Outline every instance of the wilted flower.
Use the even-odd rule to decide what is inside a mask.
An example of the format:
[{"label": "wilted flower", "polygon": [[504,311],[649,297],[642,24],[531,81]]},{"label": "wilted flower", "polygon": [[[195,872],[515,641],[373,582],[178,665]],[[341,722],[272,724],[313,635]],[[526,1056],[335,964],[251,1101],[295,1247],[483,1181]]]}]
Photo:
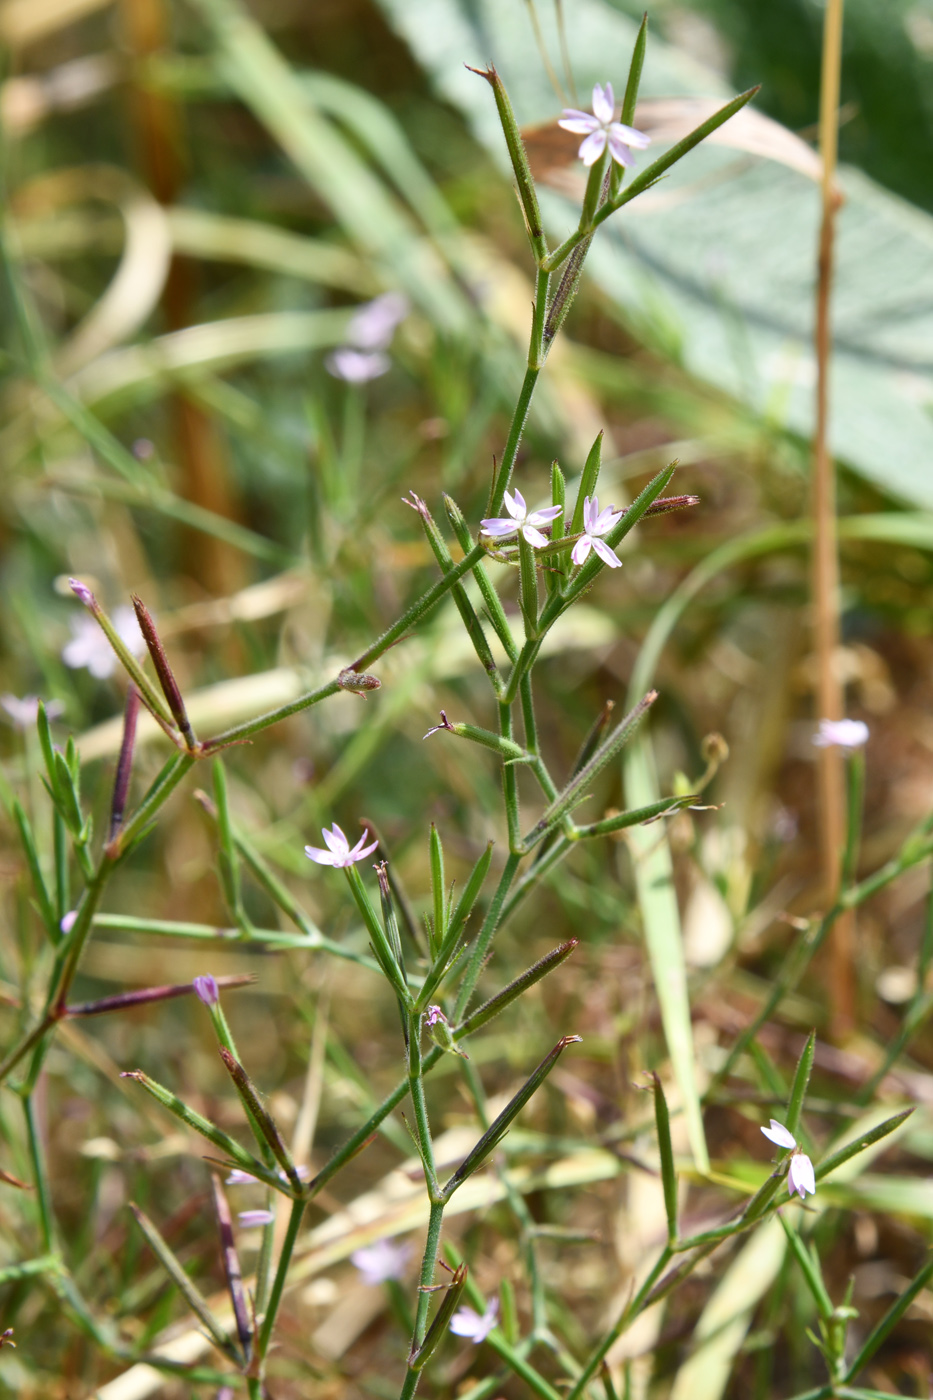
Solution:
[{"label": "wilted flower", "polygon": [[591,166],[601,157],[608,143],[612,159],[627,168],[635,163],[632,148],[644,150],[650,143],[650,138],[639,130],[614,120],[614,95],[611,82],[604,87],[599,84],[594,85],[592,101],[593,114],[576,109],[565,109],[558,124],[561,128],[586,137],[577,154],[586,166]]},{"label": "wilted flower", "polygon": [[352,865],[365,858],[378,848],[378,840],[374,840],[369,846],[365,844],[369,831],[364,833],[354,847],[350,847],[349,842],[341,828],[335,822],[331,831],[322,828],[322,835],[328,849],[315,848],[309,845],[305,847],[305,853],[310,859],[318,864],[342,868]]},{"label": "wilted flower", "polygon": [[466,1305],[455,1312],[450,1323],[450,1331],[456,1335],[470,1339],[477,1346],[486,1339],[497,1324],[499,1305],[498,1298],[493,1298],[481,1316],[472,1308]]},{"label": "wilted flower", "polygon": [[[39,697],[30,694],[21,698],[9,693],[4,693],[0,698],[0,704],[6,712],[14,726],[24,730],[34,725],[38,715]],[[45,704],[46,715],[51,720],[58,718],[64,711],[64,702],[57,700]]]},{"label": "wilted flower", "polygon": [[496,537],[504,538],[519,532],[530,545],[540,548],[548,543],[547,539],[537,527],[548,524],[561,513],[562,507],[558,505],[547,507],[529,514],[524,498],[519,491],[515,489],[514,494],[506,491],[504,495],[504,502],[510,518],[506,517],[485,519],[481,521],[483,533]]},{"label": "wilted flower", "polygon": [[864,746],[869,737],[869,728],[863,721],[844,718],[839,720],[820,719],[818,732],[813,737],[812,743],[818,747],[830,747],[834,746],[849,750],[853,750]]},{"label": "wilted flower", "polygon": [[265,1209],[256,1209],[238,1212],[238,1218],[241,1225],[246,1228],[269,1225],[274,1222],[275,1216],[271,1210]]},{"label": "wilted flower", "polygon": [[761,1128],[762,1132],[767,1138],[778,1146],[792,1151],[788,1175],[788,1192],[792,1195],[796,1192],[803,1202],[807,1193],[815,1194],[815,1178],[813,1165],[810,1158],[798,1146],[796,1140],[789,1130],[776,1120],[770,1119],[770,1128]]},{"label": "wilted flower", "polygon": [[622,517],[623,511],[615,512],[611,505],[600,512],[597,496],[585,497],[583,513],[584,533],[574,545],[571,556],[573,563],[578,566],[584,563],[592,549],[604,563],[613,568],[620,567],[622,562],[608,545],[600,537],[608,533]]},{"label": "wilted flower", "polygon": [[425,1023],[429,1028],[434,1026],[439,1022],[447,1023],[447,1019],[440,1006],[433,1004],[428,1006],[425,1019]]},{"label": "wilted flower", "polygon": [[214,977],[210,974],[194,977],[193,982],[194,990],[200,1000],[207,1006],[217,1005],[219,1001],[219,991],[217,983]]},{"label": "wilted flower", "polygon": [[378,1285],[384,1282],[401,1278],[412,1251],[411,1244],[397,1242],[387,1239],[382,1239],[369,1246],[363,1247],[353,1252],[350,1257],[351,1261],[361,1274],[365,1283],[372,1285]]},{"label": "wilted flower", "polygon": [[[117,666],[117,658],[105,634],[93,617],[83,614],[71,619],[72,638],[61,651],[62,659],[71,669],[86,668],[96,679],[104,679],[110,676]],[[122,605],[115,609],[111,619],[115,629],[133,655],[141,655],[146,646],[137,622],[134,610],[130,607]]]}]

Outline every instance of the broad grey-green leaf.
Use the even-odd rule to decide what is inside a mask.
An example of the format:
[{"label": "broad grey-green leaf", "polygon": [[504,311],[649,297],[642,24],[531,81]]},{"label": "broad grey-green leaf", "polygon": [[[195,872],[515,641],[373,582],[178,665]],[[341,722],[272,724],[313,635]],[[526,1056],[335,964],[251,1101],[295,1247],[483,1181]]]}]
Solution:
[{"label": "broad grey-green leaf", "polygon": [[[800,171],[770,160],[709,145],[692,153],[663,183],[611,219],[593,242],[589,273],[619,308],[638,335],[700,377],[748,404],[765,420],[807,437],[812,432],[814,367],[811,337],[819,199],[817,187]],[[838,220],[831,439],[835,455],[884,490],[915,504],[933,505],[933,221],[854,170],[845,169],[839,177],[846,201]],[[561,108],[537,51],[526,5],[500,0],[379,0],[384,10],[444,95],[462,109],[478,138],[505,164],[504,144],[486,87],[463,64],[496,63],[523,126],[553,121]],[[636,26],[604,0],[575,0],[566,6],[569,49],[581,105],[594,81],[622,83]],[[720,79],[657,37],[650,37],[642,87],[643,98],[680,96],[729,97]],[[552,236],[563,237],[576,223],[576,206],[566,195],[544,187],[541,205]],[[559,53],[551,5],[538,5],[538,16],[552,57]]]}]

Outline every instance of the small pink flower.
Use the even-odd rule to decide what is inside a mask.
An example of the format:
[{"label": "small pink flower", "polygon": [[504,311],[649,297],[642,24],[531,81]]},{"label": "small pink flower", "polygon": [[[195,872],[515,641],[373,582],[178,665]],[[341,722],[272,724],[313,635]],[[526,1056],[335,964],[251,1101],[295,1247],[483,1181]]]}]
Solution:
[{"label": "small pink flower", "polygon": [[369,846],[365,844],[369,832],[364,832],[356,845],[351,848],[348,840],[341,828],[334,822],[331,832],[322,828],[322,834],[327,850],[306,845],[305,853],[314,863],[341,868],[349,867],[365,858],[378,848],[378,840],[374,840]]},{"label": "small pink flower", "polygon": [[[0,698],[0,705],[6,712],[12,724],[21,729],[31,728],[36,722],[39,708],[39,697],[32,695],[27,695],[21,698],[9,693],[4,693]],[[64,705],[62,701],[54,700],[45,704],[46,715],[50,721],[61,716],[64,711]]]},{"label": "small pink flower", "polygon": [[[71,619],[72,636],[61,651],[62,659],[70,669],[86,668],[96,679],[107,679],[117,667],[118,659],[105,634],[93,617],[82,614]],[[112,618],[115,629],[132,654],[138,657],[146,648],[133,608],[123,605],[115,609]],[[78,597],[85,601],[79,587],[93,600],[93,596],[84,586],[72,581],[72,586]]]},{"label": "small pink flower", "polygon": [[450,1331],[456,1335],[470,1339],[476,1345],[481,1344],[496,1326],[499,1308],[499,1298],[493,1298],[481,1316],[472,1308],[466,1305],[455,1312],[450,1323]]},{"label": "small pink flower", "polygon": [[77,918],[77,910],[74,909],[67,912],[62,918],[59,925],[62,933],[66,935],[71,932]]},{"label": "small pink flower", "polygon": [[411,1245],[384,1239],[352,1252],[351,1261],[361,1274],[365,1283],[375,1286],[390,1280],[396,1280],[401,1278],[412,1252]]},{"label": "small pink flower", "polygon": [[238,1212],[238,1218],[241,1225],[245,1228],[264,1226],[274,1223],[275,1216],[272,1211],[265,1209],[255,1209]]},{"label": "small pink flower", "polygon": [[611,83],[607,83],[604,89],[599,83],[594,86],[592,100],[593,114],[576,109],[565,109],[558,125],[569,132],[586,136],[578,151],[578,156],[586,166],[592,166],[602,155],[608,142],[611,158],[622,166],[630,167],[636,162],[631,149],[645,149],[650,143],[650,138],[639,130],[614,120],[614,95]]},{"label": "small pink flower", "polygon": [[615,512],[611,505],[600,513],[599,508],[598,497],[585,497],[583,513],[584,533],[574,545],[571,556],[573,563],[578,566],[584,563],[592,549],[605,564],[612,568],[621,567],[622,562],[601,537],[609,532],[622,517],[623,511]]},{"label": "small pink flower", "polygon": [[483,533],[499,538],[504,538],[520,532],[526,541],[534,547],[540,548],[548,543],[546,536],[541,533],[538,527],[549,524],[563,509],[559,505],[547,507],[529,514],[524,498],[517,489],[514,493],[504,492],[504,502],[510,518],[506,517],[485,519],[481,521]]},{"label": "small pink flower", "polygon": [[364,383],[386,374],[392,365],[388,355],[382,351],[362,351],[349,346],[341,346],[325,356],[325,366],[331,375],[348,383]]},{"label": "small pink flower", "polygon": [[869,728],[863,721],[844,718],[836,721],[825,719],[820,719],[818,732],[813,736],[812,743],[818,747],[839,747],[850,751],[864,746],[869,737]]},{"label": "small pink flower", "polygon": [[425,1019],[426,1024],[429,1028],[434,1026],[439,1022],[448,1024],[447,1019],[440,1006],[432,1004],[428,1006]]}]

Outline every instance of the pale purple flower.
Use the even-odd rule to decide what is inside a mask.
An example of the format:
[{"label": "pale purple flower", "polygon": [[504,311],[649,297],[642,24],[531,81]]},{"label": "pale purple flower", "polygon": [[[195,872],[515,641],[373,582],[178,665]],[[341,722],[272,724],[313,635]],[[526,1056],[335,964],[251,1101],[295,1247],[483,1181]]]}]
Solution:
[{"label": "pale purple flower", "polygon": [[208,1007],[217,1005],[219,1001],[219,991],[217,983],[214,977],[209,974],[195,977],[192,982],[196,995]]},{"label": "pale purple flower", "polygon": [[350,320],[347,331],[346,344],[332,351],[325,359],[325,366],[331,375],[351,383],[363,383],[385,374],[392,364],[386,353],[398,324],[408,315],[409,303],[401,293],[388,292],[361,306]]},{"label": "pale purple flower", "polygon": [[790,1131],[776,1120],[770,1119],[770,1128],[761,1128],[763,1135],[778,1146],[792,1152],[788,1174],[788,1192],[792,1195],[796,1192],[803,1202],[807,1193],[815,1194],[815,1178],[813,1165],[810,1158],[798,1146],[796,1140]]},{"label": "pale purple flower", "polygon": [[325,356],[325,367],[332,376],[349,383],[364,383],[383,375],[390,369],[391,363],[389,356],[382,351],[363,351],[347,346],[341,346]]},{"label": "pale purple flower", "polygon": [[788,1176],[788,1190],[791,1195],[796,1192],[803,1202],[807,1193],[815,1195],[815,1177],[813,1165],[809,1157],[797,1149],[791,1158]]},{"label": "pale purple flower", "polygon": [[450,1331],[456,1335],[470,1339],[477,1346],[486,1339],[497,1324],[499,1301],[497,1297],[491,1300],[481,1316],[472,1308],[466,1305],[455,1312],[450,1323]]},{"label": "pale purple flower", "polygon": [[365,858],[377,849],[378,840],[374,840],[370,845],[365,845],[369,831],[364,832],[354,847],[350,847],[348,839],[340,827],[334,822],[331,832],[322,828],[322,834],[327,850],[310,846],[305,846],[305,854],[313,861],[319,864],[341,868],[348,867]]},{"label": "pale purple flower", "polygon": [[[233,1168],[225,1180],[225,1184],[232,1185],[248,1185],[261,1184],[260,1179],[245,1170]],[[296,1165],[295,1172],[301,1182],[309,1180],[311,1175],[310,1168],[306,1165]],[[284,1181],[288,1181],[288,1176],[284,1169],[279,1168],[276,1174]]]},{"label": "pale purple flower", "polygon": [[869,737],[869,728],[863,721],[845,718],[838,720],[820,719],[818,732],[813,736],[812,743],[818,747],[839,747],[850,751],[864,746]]},{"label": "pale purple flower", "polygon": [[351,1261],[361,1274],[365,1283],[375,1286],[387,1281],[401,1279],[412,1252],[411,1244],[382,1239],[369,1246],[363,1247],[353,1252],[350,1257]]},{"label": "pale purple flower", "polygon": [[[79,615],[71,620],[72,637],[62,650],[62,659],[71,669],[86,668],[96,679],[105,679],[111,675],[117,666],[117,658],[106,636],[94,618],[86,615]],[[115,609],[112,619],[115,629],[133,655],[141,655],[145,648],[145,643],[139,628],[134,610],[130,607],[122,605]]]},{"label": "pale purple flower", "polygon": [[448,1024],[447,1018],[439,1005],[432,1004],[428,1006],[425,1019],[425,1023],[429,1028],[434,1026],[439,1022]]},{"label": "pale purple flower", "polygon": [[347,344],[361,350],[384,350],[390,344],[396,328],[408,313],[409,305],[407,298],[399,292],[387,292],[360,307],[349,322],[346,339]]},{"label": "pale purple flower", "polygon": [[594,494],[594,498],[584,497],[583,518],[584,532],[573,548],[571,556],[573,563],[578,566],[584,563],[592,549],[605,564],[612,568],[620,567],[622,562],[601,537],[609,532],[620,520],[624,512],[620,511],[616,512],[611,505],[600,513],[598,499]]},{"label": "pale purple flower", "polygon": [[[30,694],[20,698],[10,693],[4,693],[0,698],[0,704],[7,713],[12,724],[17,728],[24,730],[34,725],[38,715],[39,697]],[[64,702],[57,700],[46,703],[45,710],[49,721],[58,718],[64,711]]]},{"label": "pale purple flower", "polygon": [[630,167],[636,162],[631,148],[642,150],[650,144],[650,138],[639,130],[614,120],[614,95],[611,82],[604,87],[599,84],[594,85],[592,102],[593,110],[592,114],[576,109],[565,109],[558,124],[562,129],[585,136],[577,154],[586,166],[592,166],[602,155],[608,142],[611,158],[623,166]]},{"label": "pale purple flower", "polygon": [[67,912],[62,918],[59,925],[62,933],[66,935],[71,932],[77,918],[77,910],[74,909]]},{"label": "pale purple flower", "polygon": [[503,538],[520,532],[526,541],[534,547],[540,548],[548,543],[546,536],[541,533],[538,527],[548,524],[561,513],[562,507],[558,505],[547,507],[529,514],[524,498],[516,488],[513,494],[507,491],[504,495],[504,502],[510,518],[506,517],[485,519],[481,521],[483,533],[499,538]]},{"label": "pale purple flower", "polygon": [[268,1225],[274,1223],[275,1215],[270,1209],[255,1209],[238,1212],[238,1218],[241,1225],[245,1228],[255,1227]]}]

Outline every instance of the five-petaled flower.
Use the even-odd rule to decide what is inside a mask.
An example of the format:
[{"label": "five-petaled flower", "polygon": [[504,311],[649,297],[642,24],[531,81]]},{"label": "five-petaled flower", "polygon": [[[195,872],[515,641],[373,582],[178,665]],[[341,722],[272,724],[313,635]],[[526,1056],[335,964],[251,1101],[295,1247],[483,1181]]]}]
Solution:
[{"label": "five-petaled flower", "polygon": [[369,1246],[363,1247],[353,1252],[350,1257],[351,1261],[360,1273],[365,1283],[374,1286],[390,1280],[397,1280],[401,1278],[412,1252],[411,1244],[382,1239]]},{"label": "five-petaled flower", "polygon": [[483,519],[481,522],[483,533],[499,538],[503,538],[520,532],[524,539],[532,546],[539,548],[547,544],[548,540],[538,527],[549,524],[561,513],[562,507],[558,505],[547,507],[529,514],[524,498],[517,489],[512,493],[505,491],[504,502],[510,517]]},{"label": "five-petaled flower", "polygon": [[583,518],[584,532],[574,545],[571,557],[574,564],[579,566],[584,563],[592,549],[605,564],[612,568],[620,567],[622,562],[601,537],[609,532],[620,520],[624,512],[620,511],[616,512],[611,505],[600,512],[597,496],[584,498]]},{"label": "five-petaled flower", "polygon": [[863,721],[845,718],[837,720],[821,719],[818,732],[814,736],[812,741],[816,747],[839,747],[850,751],[864,746],[869,737],[869,728]]},{"label": "five-petaled flower", "polygon": [[313,861],[319,864],[341,868],[348,867],[365,858],[377,849],[378,839],[368,845],[364,844],[370,834],[367,830],[351,849],[348,839],[340,827],[334,822],[331,832],[322,828],[322,835],[328,849],[315,848],[309,845],[305,847],[305,854]]},{"label": "five-petaled flower", "polygon": [[577,154],[586,166],[592,166],[602,155],[608,142],[611,158],[624,167],[633,166],[635,159],[631,149],[645,149],[650,143],[650,137],[635,128],[614,120],[614,95],[611,82],[604,86],[597,84],[593,88],[592,114],[576,109],[565,109],[558,124],[562,129],[585,136]]},{"label": "five-petaled flower", "polygon": [[788,1173],[788,1191],[792,1196],[796,1191],[802,1202],[807,1194],[815,1194],[815,1178],[812,1160],[799,1147],[792,1133],[776,1120],[770,1119],[770,1128],[761,1128],[762,1133],[775,1144],[792,1152]]},{"label": "five-petaled flower", "polygon": [[401,293],[389,292],[360,307],[349,322],[345,344],[337,348],[325,358],[327,371],[335,377],[351,383],[363,383],[386,374],[392,362],[386,352],[392,340],[396,327],[408,313],[408,301]]},{"label": "five-petaled flower", "polygon": [[476,1345],[482,1343],[496,1326],[498,1317],[499,1305],[498,1298],[493,1298],[481,1316],[472,1308],[466,1305],[455,1312],[450,1323],[450,1331],[458,1336],[469,1338]]}]

